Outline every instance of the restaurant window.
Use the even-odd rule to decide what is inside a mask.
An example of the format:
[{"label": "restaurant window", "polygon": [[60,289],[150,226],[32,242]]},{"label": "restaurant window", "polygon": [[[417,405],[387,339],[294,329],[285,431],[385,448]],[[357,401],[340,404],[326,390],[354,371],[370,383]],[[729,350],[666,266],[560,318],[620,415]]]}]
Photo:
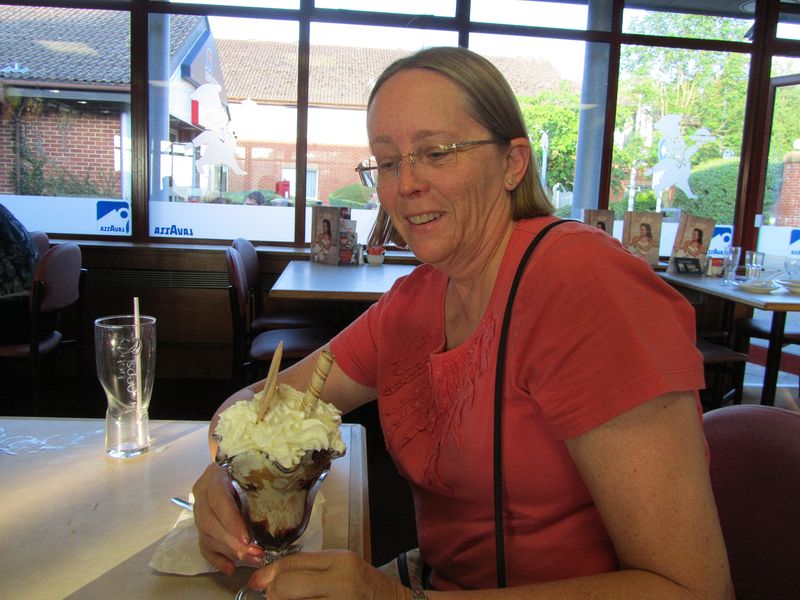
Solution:
[{"label": "restaurant window", "polygon": [[[350,208],[350,219],[356,221],[357,240],[365,244],[376,217],[379,200],[376,189],[363,186],[355,170],[356,165],[370,156],[366,125],[366,107],[372,84],[390,63],[423,47],[436,46],[456,46],[457,33],[404,27],[400,28],[319,23],[311,23],[311,34],[307,162],[319,168],[318,204]],[[311,239],[312,207],[307,205],[305,242]]]},{"label": "restaurant window", "polygon": [[623,14],[623,33],[629,33],[690,39],[724,40],[740,42],[751,41],[752,15],[753,7],[743,3],[732,3],[732,9],[724,14],[693,14],[664,11],[659,2],[650,3],[662,10],[645,10],[627,7],[628,3],[638,6],[649,3],[638,2],[627,2]]},{"label": "restaurant window", "polygon": [[[559,216],[570,216],[574,207],[579,206],[578,198],[583,198],[587,205],[596,207],[598,200],[597,179],[593,182],[584,169],[584,183],[577,182],[580,189],[576,190],[576,166],[581,146],[601,148],[607,78],[607,52],[603,52],[604,44],[593,44],[592,53],[599,49],[602,56],[595,64],[596,85],[584,90],[584,64],[587,54],[587,44],[580,41],[476,34],[470,37],[470,47],[490,59],[508,80],[516,96],[524,117],[543,186],[548,192]],[[599,119],[600,127],[595,129],[589,125],[593,119]],[[586,169],[592,169],[598,166],[596,159]],[[586,93],[593,97],[587,101]]]},{"label": "restaurant window", "polygon": [[[308,166],[306,173],[306,189],[307,203],[312,205],[318,203],[319,189],[319,171],[317,167],[312,166]],[[282,169],[282,181],[278,183],[278,189],[284,196],[284,201],[293,195],[293,191],[296,190],[296,167],[286,167]],[[276,198],[273,202],[274,205],[282,205],[282,201]]]},{"label": "restaurant window", "polygon": [[447,17],[454,17],[456,8],[456,0],[437,0],[433,2],[429,0],[405,0],[401,3],[394,0],[315,0],[315,8],[322,8],[389,13],[397,13],[417,15],[429,15]]},{"label": "restaurant window", "polygon": [[783,3],[782,8],[786,9],[781,11],[777,28],[776,37],[789,40],[800,40],[800,6]]},{"label": "restaurant window", "polygon": [[222,1],[218,0],[165,0],[174,4],[196,4],[215,5],[224,4],[229,5],[262,8],[295,9],[300,9],[300,0],[226,0]]},{"label": "restaurant window", "polygon": [[211,239],[230,239],[238,237],[275,242],[294,242],[295,196],[285,185],[285,167],[296,162],[298,23],[290,21],[156,14],[150,15],[150,141],[151,145],[149,223],[151,237]]},{"label": "restaurant window", "polygon": [[[655,211],[663,214],[660,254],[669,256],[682,212],[714,219],[717,227],[710,249],[722,241],[730,243],[739,178],[745,105],[749,72],[749,55],[730,52],[627,45],[621,48],[621,56],[609,200],[618,220],[629,210]],[[671,14],[673,31],[683,26],[693,29],[694,21],[690,15]]]},{"label": "restaurant window", "polygon": [[130,65],[129,14],[121,11],[85,10],[41,7],[0,6],[0,201],[30,230],[41,230],[56,234],[131,236],[131,185],[130,152],[131,132],[129,83]]},{"label": "restaurant window", "polygon": [[797,118],[800,108],[800,58],[776,57],[772,60],[770,97],[772,101],[771,111],[772,115],[769,132],[769,143],[762,199],[762,225],[759,229],[758,249],[771,255],[781,256],[800,255],[800,122]]},{"label": "restaurant window", "polygon": [[589,22],[588,13],[590,5],[600,5],[606,3],[594,1],[552,2],[533,0],[471,0],[471,20],[478,22],[520,25],[566,29],[564,28],[583,30],[590,28],[597,29],[597,27],[588,27]]}]

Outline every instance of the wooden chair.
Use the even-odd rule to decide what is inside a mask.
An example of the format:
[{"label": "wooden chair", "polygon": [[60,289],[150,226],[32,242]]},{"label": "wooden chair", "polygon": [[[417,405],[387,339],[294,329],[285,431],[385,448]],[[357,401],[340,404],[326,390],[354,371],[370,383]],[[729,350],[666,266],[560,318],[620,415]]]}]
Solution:
[{"label": "wooden chair", "polygon": [[249,304],[250,295],[245,272],[245,266],[240,253],[232,246],[226,249],[226,262],[230,283],[229,288],[233,335],[232,360],[232,380],[235,390],[256,379],[255,372],[258,368],[265,366],[271,361],[279,342],[283,341],[283,359],[287,365],[308,355],[329,341],[335,333],[333,330],[319,327],[313,328],[291,328],[273,329],[259,333],[251,331],[248,326]]},{"label": "wooden chair", "polygon": [[[771,322],[769,319],[757,318],[739,318],[734,321],[735,341],[735,348],[739,351],[746,353],[748,352],[750,338],[770,340]],[[783,338],[783,347],[793,344],[800,344],[800,329],[788,325],[784,327]]]},{"label": "wooden chair", "polygon": [[298,310],[288,311],[265,310],[260,268],[257,253],[252,243],[244,238],[237,238],[231,245],[240,253],[243,263],[246,282],[250,297],[248,304],[248,310],[249,328],[251,332],[258,332],[279,329],[317,327],[320,323],[311,312]]},{"label": "wooden chair", "polygon": [[729,402],[737,404],[742,402],[746,366],[748,358],[747,354],[731,349],[728,345],[728,332],[715,329],[705,329],[699,311],[705,308],[706,295],[679,285],[674,287],[688,300],[695,310],[696,317],[697,337],[696,347],[703,357],[704,369],[710,384],[702,395],[704,409],[717,408]]},{"label": "wooden chair", "polygon": [[[42,255],[33,276],[30,299],[30,334],[26,342],[0,345],[0,359],[26,360],[29,364],[31,401],[37,406],[40,401],[40,391],[42,375],[41,362],[42,355],[50,354],[68,343],[76,346],[80,371],[82,351],[80,347],[82,324],[82,300],[85,283],[85,271],[81,266],[82,257],[79,246],[74,243],[63,243],[53,247]],[[69,307],[76,307],[77,317],[74,335],[66,338],[59,324],[54,330],[52,326]]]},{"label": "wooden chair", "polygon": [[800,520],[796,512],[800,503],[800,413],[769,406],[744,404],[739,406],[729,406],[704,413],[704,429],[710,452],[710,475],[728,555],[737,600],[783,600],[800,597],[800,553],[796,552],[800,535]]},{"label": "wooden chair", "polygon": [[[727,403],[740,404],[742,400],[746,365],[748,360],[747,354],[735,351],[725,346],[713,343],[700,337],[696,343],[696,347],[702,353],[704,368],[707,375],[711,375],[710,382],[706,389],[709,397],[705,403],[707,407],[720,407]],[[726,382],[730,378],[730,385]]]}]

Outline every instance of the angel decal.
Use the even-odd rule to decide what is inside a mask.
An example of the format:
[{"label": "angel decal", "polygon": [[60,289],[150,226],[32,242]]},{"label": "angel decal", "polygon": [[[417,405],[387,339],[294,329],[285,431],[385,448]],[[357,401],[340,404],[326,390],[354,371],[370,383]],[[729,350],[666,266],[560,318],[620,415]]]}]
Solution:
[{"label": "angel decal", "polygon": [[662,117],[654,124],[654,128],[662,132],[663,137],[659,144],[658,153],[659,160],[652,169],[652,189],[656,193],[656,197],[660,199],[663,191],[669,190],[672,186],[676,186],[684,192],[688,198],[693,199],[697,198],[690,186],[689,179],[691,164],[691,158],[703,145],[716,139],[706,128],[699,128],[689,139],[695,143],[688,147],[681,130],[682,115],[670,114]]},{"label": "angel decal", "polygon": [[247,173],[239,167],[235,156],[236,144],[228,114],[221,102],[220,97],[221,86],[217,84],[202,84],[191,95],[191,99],[197,101],[199,106],[199,121],[206,129],[192,140],[194,147],[202,147],[202,156],[195,163],[198,173],[202,173],[202,168],[207,165],[221,164],[229,167],[236,175],[243,175]]}]

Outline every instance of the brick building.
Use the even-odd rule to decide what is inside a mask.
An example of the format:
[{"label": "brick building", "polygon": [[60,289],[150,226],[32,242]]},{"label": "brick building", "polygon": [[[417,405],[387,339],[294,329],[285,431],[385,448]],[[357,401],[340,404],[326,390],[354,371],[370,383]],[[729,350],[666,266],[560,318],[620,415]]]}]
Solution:
[{"label": "brick building", "polygon": [[779,197],[776,209],[776,225],[782,225],[796,227],[800,221],[800,150],[793,150],[784,156],[783,177]]}]

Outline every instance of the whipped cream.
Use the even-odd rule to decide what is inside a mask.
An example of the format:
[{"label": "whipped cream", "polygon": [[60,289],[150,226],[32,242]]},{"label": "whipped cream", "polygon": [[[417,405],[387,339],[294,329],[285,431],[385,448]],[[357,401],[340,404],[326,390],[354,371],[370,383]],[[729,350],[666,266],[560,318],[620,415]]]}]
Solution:
[{"label": "whipped cream", "polygon": [[258,398],[238,401],[221,413],[215,431],[222,453],[240,463],[235,467],[245,472],[255,471],[263,468],[264,454],[286,470],[298,466],[308,451],[329,449],[341,455],[345,454],[345,446],[340,434],[341,412],[330,404],[320,400],[313,415],[307,417],[303,400],[303,394],[286,384],[279,384],[269,409],[261,422],[257,417]]}]

